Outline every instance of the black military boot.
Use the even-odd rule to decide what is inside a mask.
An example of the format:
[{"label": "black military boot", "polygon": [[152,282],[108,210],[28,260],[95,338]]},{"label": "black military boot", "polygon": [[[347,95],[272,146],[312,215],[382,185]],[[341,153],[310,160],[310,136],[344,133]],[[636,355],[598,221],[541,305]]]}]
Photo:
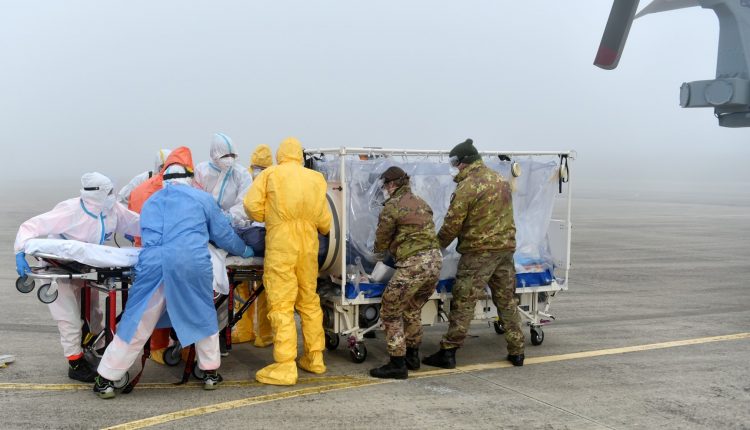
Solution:
[{"label": "black military boot", "polygon": [[370,369],[370,374],[372,377],[384,379],[408,379],[408,371],[405,362],[404,357],[397,357],[391,356],[389,363],[377,368]]},{"label": "black military boot", "polygon": [[518,355],[509,354],[507,357],[508,361],[510,361],[513,365],[514,366],[523,366],[524,358],[525,358],[524,354],[516,354]]},{"label": "black military boot", "polygon": [[408,370],[417,370],[420,368],[419,349],[415,348],[407,347],[406,350],[406,354],[404,358],[406,366]]},{"label": "black military boot", "polygon": [[429,356],[422,360],[422,363],[432,366],[437,367],[448,369],[452,369],[456,367],[455,355],[457,347],[450,349],[441,349],[433,355]]},{"label": "black military boot", "polygon": [[94,382],[97,375],[97,373],[89,364],[83,357],[73,360],[68,360],[69,367],[68,372],[69,378],[77,380],[83,382]]}]

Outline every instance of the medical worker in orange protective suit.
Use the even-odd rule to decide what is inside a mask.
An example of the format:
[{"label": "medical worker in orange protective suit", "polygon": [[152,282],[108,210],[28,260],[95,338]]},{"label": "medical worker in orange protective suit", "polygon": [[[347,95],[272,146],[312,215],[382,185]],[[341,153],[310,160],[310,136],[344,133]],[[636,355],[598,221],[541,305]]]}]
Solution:
[{"label": "medical worker in orange protective suit", "polygon": [[303,167],[303,154],[300,142],[294,138],[287,138],[281,143],[276,156],[277,165],[267,168],[257,176],[244,200],[245,210],[252,219],[266,224],[266,243],[263,279],[269,305],[269,318],[273,329],[274,363],[263,368],[256,373],[256,380],[262,383],[277,385],[294,385],[297,381],[297,335],[294,314],[295,309],[300,314],[304,343],[304,352],[298,363],[303,370],[319,374],[327,371],[323,359],[324,342],[323,317],[319,298],[316,292],[316,281],[318,269],[318,233],[325,235],[329,233],[332,217],[326,198],[326,181],[320,173]]},{"label": "medical worker in orange protective suit", "polygon": [[[235,343],[254,341],[254,346],[262,348],[271,345],[273,341],[271,326],[268,317],[268,306],[266,293],[262,291],[253,304],[250,305],[242,319],[232,328],[232,342]],[[260,144],[255,149],[251,156],[250,163],[248,170],[254,180],[263,170],[273,165],[273,157],[271,148],[265,144]],[[247,283],[243,283],[236,290],[243,300],[247,300],[249,296],[249,292]],[[264,227],[264,223],[252,222],[252,228]],[[235,310],[238,310],[242,305],[239,301],[235,301]],[[254,320],[257,316],[257,322]]]}]

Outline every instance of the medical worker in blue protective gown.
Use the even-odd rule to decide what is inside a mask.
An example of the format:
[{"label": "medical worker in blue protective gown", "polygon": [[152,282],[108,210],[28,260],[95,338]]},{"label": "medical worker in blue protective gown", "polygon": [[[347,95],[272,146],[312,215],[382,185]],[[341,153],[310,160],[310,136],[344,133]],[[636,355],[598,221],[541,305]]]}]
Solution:
[{"label": "medical worker in blue protective gown", "polygon": [[[111,180],[102,174],[94,172],[82,175],[80,196],[59,203],[50,211],[34,217],[23,223],[18,230],[14,246],[18,276],[24,277],[30,270],[24,251],[27,241],[36,238],[51,238],[73,240],[96,244],[103,244],[115,233],[135,236],[139,234],[138,214],[128,210],[124,205],[117,203]],[[82,347],[81,290],[84,281],[59,278],[57,282],[58,286],[58,298],[48,305],[51,315],[57,323],[64,354],[68,360],[68,376],[73,379],[85,382],[93,382],[96,375],[94,368],[85,360]],[[91,320],[89,324],[90,331],[95,334],[102,330],[102,316],[98,292],[92,288],[91,293]]]},{"label": "medical worker in blue protective gown", "polygon": [[294,138],[288,138],[281,143],[277,153],[277,165],[269,167],[259,174],[245,199],[245,209],[253,219],[266,225],[266,242],[263,280],[269,306],[268,316],[273,330],[274,363],[256,372],[256,379],[262,383],[278,385],[292,385],[297,382],[298,374],[295,360],[297,356],[297,334],[294,316],[295,308],[300,315],[305,352],[299,361],[299,367],[313,373],[324,373],[326,369],[323,358],[324,342],[324,332],[319,297],[316,292],[318,267],[318,233],[325,235],[329,233],[332,217],[326,198],[327,183],[321,173],[302,167],[303,156],[300,142]]},{"label": "medical worker in blue protective gown", "polygon": [[204,389],[215,389],[222,379],[217,370],[220,365],[218,330],[212,290],[212,270],[207,246],[209,240],[232,254],[250,258],[254,253],[234,232],[229,223],[209,194],[191,187],[192,174],[178,163],[167,167],[163,175],[164,188],[151,196],[144,204],[141,214],[142,249],[135,270],[135,281],[130,290],[128,301],[114,340],[108,347],[100,363],[94,390],[101,398],[115,397],[113,381],[120,380],[138,357],[141,350],[157,323],[162,327],[171,324],[182,346],[195,344],[199,368],[204,371]]},{"label": "medical worker in blue protective gown", "polygon": [[253,179],[247,169],[237,163],[237,150],[231,139],[223,133],[215,133],[212,137],[210,148],[210,161],[205,161],[198,164],[195,169],[194,186],[211,194],[231,222],[234,227],[240,227],[249,226],[250,222],[243,208],[243,199],[252,183]]}]

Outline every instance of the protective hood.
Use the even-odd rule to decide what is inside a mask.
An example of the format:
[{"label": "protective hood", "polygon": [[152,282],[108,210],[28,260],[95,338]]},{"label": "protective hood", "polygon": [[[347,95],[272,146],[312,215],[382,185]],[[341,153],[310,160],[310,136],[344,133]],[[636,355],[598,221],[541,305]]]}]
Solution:
[{"label": "protective hood", "polygon": [[113,205],[115,199],[112,182],[109,178],[98,172],[86,173],[81,177],[81,182],[82,188],[80,192],[81,198],[89,211],[96,212],[100,212],[107,208],[112,208],[108,201],[109,199]]},{"label": "protective hood", "polygon": [[160,149],[157,153],[154,162],[154,166],[153,170],[154,174],[156,174],[161,171],[164,164],[171,152],[171,150],[167,149]]},{"label": "protective hood", "polygon": [[188,172],[188,170],[183,166],[179,164],[172,164],[166,168],[162,176],[163,178],[163,186],[165,187],[169,184],[173,184],[192,185],[192,172]]},{"label": "protective hood", "polygon": [[278,164],[290,162],[302,164],[303,157],[301,144],[297,138],[289,137],[282,141],[276,155],[276,159]]},{"label": "protective hood", "polygon": [[249,170],[256,166],[264,168],[270,167],[273,163],[273,158],[271,149],[268,145],[264,144],[259,144],[255,149],[251,157],[250,168]]},{"label": "protective hood", "polygon": [[164,167],[160,173],[163,174],[164,170],[168,167],[173,164],[178,164],[182,166],[186,167],[188,172],[194,172],[194,166],[191,152],[189,148],[184,146],[181,146],[170,152],[164,163]]},{"label": "protective hood", "polygon": [[220,161],[223,156],[230,154],[237,154],[230,138],[222,133],[213,133],[210,149],[210,158],[213,165],[221,170],[226,170],[223,165],[224,163]]},{"label": "protective hood", "polygon": [[185,167],[191,174],[194,170],[192,155],[189,148],[183,146],[177,148],[171,152],[165,161],[164,166],[159,174],[154,176],[134,189],[131,193],[129,204],[129,209],[135,212],[140,213],[143,205],[150,196],[161,189],[163,185],[163,181],[162,176],[168,167],[175,164],[178,164]]}]

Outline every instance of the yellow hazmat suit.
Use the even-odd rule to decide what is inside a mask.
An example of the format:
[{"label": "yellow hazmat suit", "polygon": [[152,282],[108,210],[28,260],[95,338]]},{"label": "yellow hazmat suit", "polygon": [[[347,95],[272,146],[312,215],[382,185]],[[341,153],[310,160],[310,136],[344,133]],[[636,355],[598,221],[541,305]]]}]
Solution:
[{"label": "yellow hazmat suit", "polygon": [[[242,318],[232,329],[232,343],[238,343],[254,341],[254,346],[262,348],[271,345],[273,342],[271,326],[268,317],[268,306],[265,292],[261,292],[253,304],[251,304]],[[256,147],[251,156],[250,163],[248,169],[254,180],[260,172],[273,165],[272,151],[269,145],[261,144]],[[235,290],[243,301],[247,300],[249,296],[249,286],[247,282],[244,282]],[[235,302],[235,312],[241,308],[242,304],[239,300]],[[253,320],[257,315],[257,322]]]},{"label": "yellow hazmat suit", "polygon": [[275,363],[265,367],[256,373],[256,380],[262,383],[278,385],[292,385],[297,382],[298,374],[295,361],[297,354],[297,335],[294,317],[295,308],[301,317],[304,345],[304,353],[298,363],[301,368],[313,373],[324,373],[326,369],[323,359],[324,335],[320,302],[316,290],[318,242],[318,233],[328,234],[332,218],[326,199],[326,181],[320,173],[302,167],[303,154],[300,142],[294,138],[287,138],[281,144],[276,154],[277,165],[267,168],[257,176],[244,200],[245,211],[253,220],[266,223],[266,247],[264,265],[264,283],[270,309],[269,318],[273,329],[274,357]]}]

